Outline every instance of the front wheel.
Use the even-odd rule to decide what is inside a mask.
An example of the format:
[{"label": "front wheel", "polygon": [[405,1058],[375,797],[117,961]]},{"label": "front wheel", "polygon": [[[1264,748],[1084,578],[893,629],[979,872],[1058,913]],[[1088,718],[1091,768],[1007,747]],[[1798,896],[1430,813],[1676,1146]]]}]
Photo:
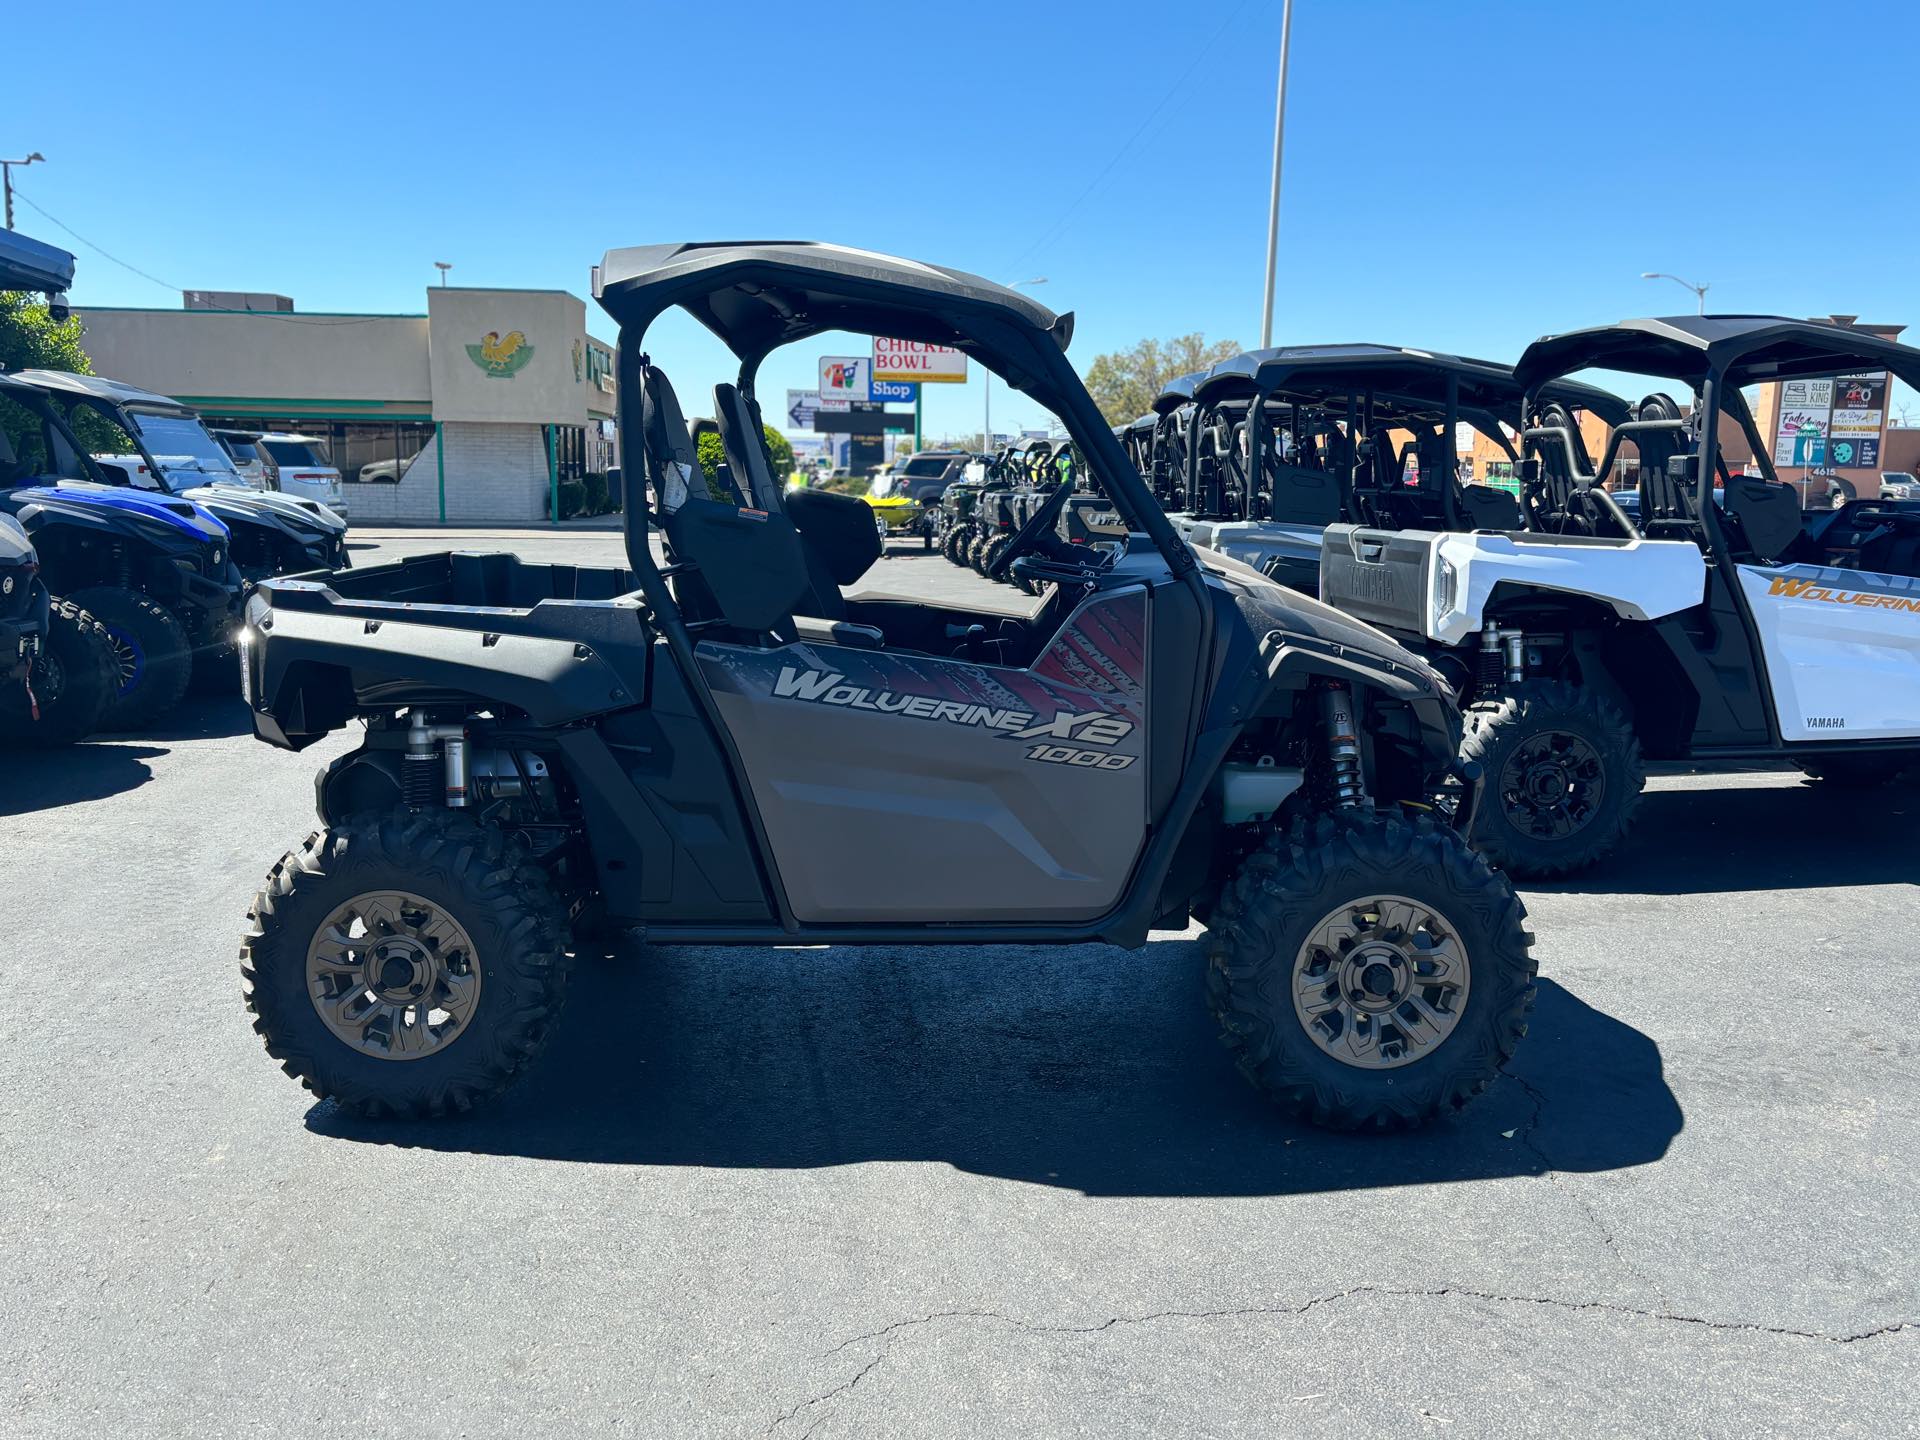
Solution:
[{"label": "front wheel", "polygon": [[570,961],[565,945],[566,917],[545,873],[518,841],[454,812],[396,812],[357,814],[316,835],[278,862],[253,904],[241,953],[246,1002],[269,1054],[312,1093],[369,1118],[423,1118],[463,1112],[506,1089],[543,1050],[563,1004]]},{"label": "front wheel", "polygon": [[75,743],[96,730],[120,679],[115,654],[104,625],[72,601],[56,599],[51,602],[48,633],[24,684],[0,682],[0,738],[36,746],[55,746]]},{"label": "front wheel", "polygon": [[1459,1110],[1491,1083],[1525,1034],[1537,974],[1523,906],[1508,882],[1452,832],[1429,820],[1355,814],[1305,820],[1250,855],[1209,916],[1207,981],[1210,1006],[1241,1072],[1269,1100],[1291,1115],[1335,1129],[1402,1130]]},{"label": "front wheel", "polygon": [[132,731],[148,725],[177,705],[187,691],[193,667],[192,645],[186,629],[172,613],[148,595],[115,585],[84,589],[68,597],[102,622],[114,652],[117,671],[116,685],[99,723],[103,730]]},{"label": "front wheel", "polygon": [[1511,686],[1500,698],[1469,707],[1461,755],[1482,766],[1485,788],[1474,813],[1470,839],[1488,859],[1518,878],[1553,878],[1597,864],[1619,844],[1629,830],[1646,778],[1640,743],[1625,715],[1607,697],[1562,681],[1528,680]]}]

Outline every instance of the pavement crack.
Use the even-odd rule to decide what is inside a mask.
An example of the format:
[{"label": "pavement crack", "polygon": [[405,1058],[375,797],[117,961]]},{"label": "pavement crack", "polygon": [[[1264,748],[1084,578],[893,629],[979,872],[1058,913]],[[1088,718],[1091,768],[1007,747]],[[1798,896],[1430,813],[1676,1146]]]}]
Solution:
[{"label": "pavement crack", "polygon": [[[1293,1317],[1355,1299],[1372,1298],[1411,1301],[1459,1300],[1510,1306],[1533,1306],[1571,1313],[1598,1314],[1684,1326],[1719,1333],[1741,1333],[1843,1346],[1873,1341],[1920,1328],[1920,1320],[1899,1320],[1857,1332],[1837,1333],[1680,1313],[1663,1304],[1658,1310],[1603,1301],[1508,1293],[1452,1286],[1420,1289],[1362,1285],[1318,1295],[1290,1305],[1234,1307],[1210,1310],[1167,1310],[1111,1317],[1089,1326],[1035,1322],[992,1310],[952,1309],[898,1320],[839,1342],[817,1357],[825,1361],[855,1346],[879,1342],[879,1350],[847,1379],[783,1412],[765,1427],[768,1435],[799,1417],[851,1392],[888,1358],[903,1333],[949,1322],[991,1322],[1025,1334],[1095,1336],[1126,1327],[1173,1321],[1212,1322],[1242,1319]],[[825,1417],[816,1417],[805,1433],[809,1436]]]},{"label": "pavement crack", "polygon": [[1547,1096],[1529,1081],[1519,1075],[1509,1074],[1510,1078],[1529,1096],[1533,1104],[1532,1114],[1514,1137],[1538,1162],[1541,1177],[1575,1204],[1605,1247],[1623,1269],[1652,1293],[1663,1310],[1669,1309],[1671,1302],[1659,1282],[1636,1265],[1620,1246],[1611,1230],[1587,1199],[1563,1181],[1563,1176],[1533,1135],[1543,1121]]}]

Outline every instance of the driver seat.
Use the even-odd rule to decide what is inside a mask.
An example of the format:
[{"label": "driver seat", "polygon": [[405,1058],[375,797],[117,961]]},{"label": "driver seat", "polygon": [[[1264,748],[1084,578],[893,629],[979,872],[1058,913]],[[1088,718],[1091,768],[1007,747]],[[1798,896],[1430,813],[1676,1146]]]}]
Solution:
[{"label": "driver seat", "polygon": [[785,515],[714,500],[707,491],[689,429],[667,375],[644,361],[640,378],[644,466],[656,499],[662,530],[675,563],[669,570],[689,628],[718,625],[753,635],[791,631],[793,615],[809,584],[799,534]]}]

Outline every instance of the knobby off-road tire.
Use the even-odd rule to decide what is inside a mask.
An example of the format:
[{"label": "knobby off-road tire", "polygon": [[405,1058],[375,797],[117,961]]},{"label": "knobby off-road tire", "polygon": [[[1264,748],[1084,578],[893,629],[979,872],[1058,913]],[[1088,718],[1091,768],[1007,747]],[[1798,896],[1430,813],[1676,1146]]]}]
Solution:
[{"label": "knobby off-road tire", "polygon": [[[56,598],[51,602],[48,634],[29,676],[34,698],[29,700],[27,685],[0,680],[0,740],[34,746],[71,745],[97,730],[120,679],[115,654],[105,627],[79,604]],[[37,700],[39,719],[32,715]]]},{"label": "knobby off-road tire", "polygon": [[102,586],[81,590],[68,597],[92,614],[104,626],[113,646],[118,672],[116,686],[98,723],[102,730],[133,731],[150,724],[175,707],[186,693],[193,667],[192,646],[186,630],[170,611],[147,595],[121,587]]},{"label": "knobby off-road tire", "polygon": [[[1250,855],[1214,907],[1206,940],[1208,999],[1225,1043],[1248,1082],[1287,1113],[1330,1128],[1381,1131],[1410,1128],[1462,1108],[1491,1083],[1525,1033],[1537,975],[1523,906],[1508,882],[1454,833],[1430,820],[1356,814],[1303,820]],[[1398,973],[1404,990],[1366,991],[1372,969],[1389,982]],[[1417,1019],[1422,1004],[1440,1024]],[[1348,1003],[1365,994],[1366,1007]]]},{"label": "knobby off-road tire", "polygon": [[966,553],[967,565],[984,578],[986,577],[985,555],[993,537],[981,532],[969,542]]},{"label": "knobby off-road tire", "polygon": [[1483,786],[1468,838],[1490,861],[1517,878],[1553,879],[1592,866],[1614,850],[1628,833],[1645,784],[1645,767],[1640,744],[1627,718],[1613,702],[1598,693],[1562,681],[1528,680],[1512,686],[1499,699],[1468,708],[1461,755],[1483,767]]},{"label": "knobby off-road tire", "polygon": [[[1009,535],[1001,535],[994,538],[983,548],[979,568],[981,574],[987,579],[996,579],[995,568],[1004,553],[1010,546],[1014,537]],[[1011,583],[1006,576],[999,576],[999,583]]]},{"label": "knobby off-road tire", "polygon": [[1853,755],[1832,755],[1798,761],[1796,766],[1811,779],[1820,782],[1823,786],[1846,790],[1867,789],[1920,775],[1920,752],[1872,752]]},{"label": "knobby off-road tire", "polygon": [[[351,816],[282,857],[253,903],[240,955],[246,1002],[269,1054],[313,1093],[367,1118],[421,1118],[461,1113],[505,1090],[544,1049],[563,1006],[569,969],[566,917],[545,873],[519,842],[456,813],[395,811]],[[368,985],[365,1014],[384,998],[402,1012],[384,1025],[377,1019],[348,1039],[341,1033],[341,1008],[330,1022],[320,1008],[354,986],[356,973]],[[382,894],[401,896],[401,924],[366,923],[361,945],[327,942],[343,906],[365,911]],[[428,997],[408,1009],[406,975],[394,973],[412,962]],[[442,1040],[421,1034],[401,1019],[427,1020],[444,1013]],[[391,1039],[397,1030],[413,1034],[412,1053],[400,1059]],[[462,973],[431,977],[434,964]],[[454,1000],[456,983],[475,993]]]}]

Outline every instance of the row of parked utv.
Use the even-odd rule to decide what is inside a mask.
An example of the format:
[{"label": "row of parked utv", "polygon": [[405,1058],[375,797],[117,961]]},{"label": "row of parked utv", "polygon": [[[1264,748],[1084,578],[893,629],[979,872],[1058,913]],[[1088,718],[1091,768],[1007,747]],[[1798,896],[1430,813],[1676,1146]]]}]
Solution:
[{"label": "row of parked utv", "polygon": [[[1461,758],[1481,769],[1485,793],[1470,833],[1480,850],[1515,876],[1559,877],[1599,862],[1627,838],[1650,760],[1713,768],[1786,760],[1826,784],[1878,787],[1920,761],[1920,504],[1781,483],[1748,404],[1749,387],[1796,378],[1889,374],[1913,384],[1916,351],[1853,329],[1777,316],[1645,319],[1540,339],[1512,367],[1416,349],[1354,344],[1279,348],[1240,355],[1169,385],[1150,413],[1114,432],[1185,538],[1380,628],[1443,672],[1466,712]],[[1512,489],[1465,481],[1456,456],[1468,432],[1502,459]],[[1634,403],[1574,377],[1591,369],[1646,377],[1650,392]],[[1606,436],[1597,461],[1587,441]]]},{"label": "row of parked utv", "polygon": [[0,374],[0,742],[33,745],[66,745],[101,731],[136,731],[154,724],[193,687],[230,690],[238,683],[232,645],[245,583],[268,576],[347,566],[346,519],[320,500],[244,484],[230,453],[191,409],[170,399],[96,377],[29,369]]}]

